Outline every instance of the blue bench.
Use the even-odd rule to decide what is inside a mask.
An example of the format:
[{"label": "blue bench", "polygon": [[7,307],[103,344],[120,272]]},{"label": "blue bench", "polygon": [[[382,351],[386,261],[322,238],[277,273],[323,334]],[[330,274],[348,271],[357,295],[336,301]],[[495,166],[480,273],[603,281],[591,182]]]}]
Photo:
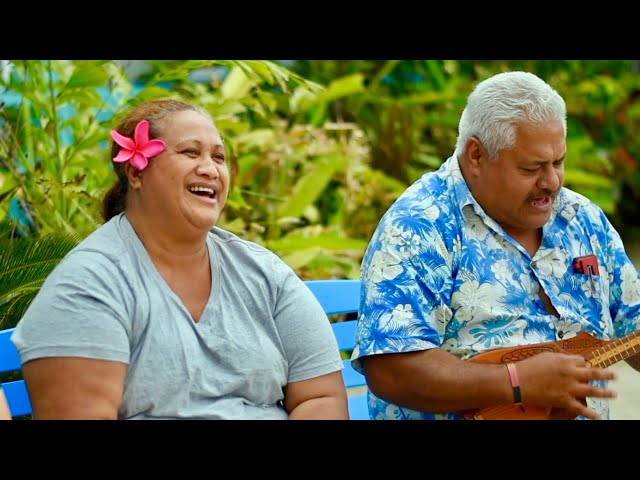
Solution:
[{"label": "blue bench", "polygon": [[[357,314],[359,306],[361,281],[357,280],[336,279],[334,280],[310,280],[305,282],[319,301],[327,315],[331,315],[353,313]],[[365,377],[352,368],[349,358],[344,361],[344,368],[342,372],[345,384],[349,393],[349,413],[352,420],[369,420],[367,401]],[[357,324],[357,319],[335,322],[331,324],[341,352],[344,352],[344,356],[348,357],[354,347]]]},{"label": "blue bench", "polygon": [[[8,402],[11,413],[13,417],[17,417],[32,414],[32,407],[26,384],[23,379],[2,383],[2,387]],[[22,367],[18,353],[10,339],[14,329],[10,328],[5,330],[0,331],[0,373],[15,372],[20,372]]]},{"label": "blue bench", "polygon": [[[333,315],[351,313],[357,313],[360,293],[360,282],[356,280],[315,280],[305,282],[314,294],[328,315]],[[366,396],[366,385],[364,377],[352,368],[349,360],[345,358],[344,363],[343,378],[349,393],[349,409],[351,420],[369,420]],[[14,380],[2,384],[13,417],[32,415],[32,407],[25,380]],[[0,373],[15,372],[20,372],[22,366],[18,353],[10,339],[14,328],[0,330]],[[356,327],[356,320],[339,321],[331,324],[337,339],[338,345],[346,358],[354,347]]]}]

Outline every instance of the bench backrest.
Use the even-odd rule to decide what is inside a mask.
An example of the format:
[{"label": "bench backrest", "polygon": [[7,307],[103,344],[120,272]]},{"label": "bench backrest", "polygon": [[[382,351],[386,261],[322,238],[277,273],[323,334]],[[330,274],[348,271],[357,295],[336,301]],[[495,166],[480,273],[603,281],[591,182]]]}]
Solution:
[{"label": "bench backrest", "polygon": [[[17,417],[32,414],[32,407],[26,384],[23,379],[2,383],[2,387],[8,402],[12,417]],[[10,337],[14,329],[12,328],[0,331],[0,373],[15,372],[20,372],[22,367],[19,355],[13,343],[11,342]]]},{"label": "bench backrest", "polygon": [[[369,420],[366,396],[366,383],[364,377],[353,369],[348,358],[355,343],[356,319],[331,323],[340,350],[345,353],[344,368],[342,372],[345,384],[349,393],[349,408],[351,420]],[[360,281],[356,280],[336,279],[338,280],[314,280],[305,282],[319,301],[327,315],[357,313],[359,304],[360,290]],[[7,398],[10,410],[13,417],[32,415],[32,407],[27,388],[24,380],[16,380],[3,383],[2,387]],[[10,338],[14,328],[0,331],[0,373],[13,372],[20,372],[22,367],[18,353]]]},{"label": "bench backrest", "polygon": [[[364,376],[354,370],[350,363],[349,356],[354,347],[357,323],[356,319],[331,323],[340,350],[343,354],[344,360],[343,378],[349,394],[349,412],[352,420],[369,420],[366,393],[366,382]],[[310,280],[305,282],[319,301],[327,315],[353,313],[357,314],[359,306],[361,282],[357,280],[339,279],[329,280]]]}]

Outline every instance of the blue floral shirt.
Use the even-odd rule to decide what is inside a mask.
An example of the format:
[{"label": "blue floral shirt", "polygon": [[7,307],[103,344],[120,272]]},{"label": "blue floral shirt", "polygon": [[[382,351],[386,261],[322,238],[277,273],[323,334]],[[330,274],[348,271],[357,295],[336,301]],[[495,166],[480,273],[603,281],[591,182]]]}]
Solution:
[{"label": "blue floral shirt", "polygon": [[[440,347],[464,360],[484,350],[568,339],[584,331],[604,341],[626,336],[640,327],[640,278],[634,265],[626,253],[619,235],[599,207],[582,195],[563,187],[554,204],[550,220],[543,228],[542,243],[533,257],[481,209],[464,181],[456,157],[451,157],[435,172],[426,173],[403,193],[384,215],[373,235],[363,261],[361,302],[355,348],[351,358],[353,367],[363,373],[360,358],[377,354],[418,351]],[[460,419],[456,413],[436,414],[412,410],[389,403],[368,392],[370,416],[375,419]],[[599,276],[574,273],[573,258],[592,254],[598,256]],[[609,419],[609,408],[606,400],[588,398],[589,406]],[[559,318],[548,311],[539,295],[540,284],[559,314]]]}]

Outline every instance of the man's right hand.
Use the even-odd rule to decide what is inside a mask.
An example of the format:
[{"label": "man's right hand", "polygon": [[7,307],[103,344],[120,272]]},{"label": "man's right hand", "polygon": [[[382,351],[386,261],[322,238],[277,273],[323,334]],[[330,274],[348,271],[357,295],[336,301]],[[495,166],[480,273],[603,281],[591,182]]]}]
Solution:
[{"label": "man's right hand", "polygon": [[590,366],[582,356],[571,354],[551,352],[543,352],[516,363],[520,380],[523,403],[546,407],[550,407],[550,419],[571,419],[581,416],[591,419],[601,419],[600,415],[588,407],[585,399],[589,397],[606,398],[615,398],[617,394],[613,390],[596,386],[589,382],[601,380],[612,380],[616,378],[615,371]]}]

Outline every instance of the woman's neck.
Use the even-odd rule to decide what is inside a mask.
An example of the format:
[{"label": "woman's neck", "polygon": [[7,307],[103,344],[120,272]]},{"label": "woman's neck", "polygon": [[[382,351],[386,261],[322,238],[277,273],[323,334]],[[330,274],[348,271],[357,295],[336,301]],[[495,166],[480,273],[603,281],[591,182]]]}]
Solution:
[{"label": "woman's neck", "polygon": [[201,262],[204,256],[208,254],[206,243],[207,231],[194,233],[179,227],[172,226],[168,224],[150,220],[148,216],[140,215],[132,211],[125,211],[126,216],[154,263],[174,267],[187,266],[193,262]]}]

